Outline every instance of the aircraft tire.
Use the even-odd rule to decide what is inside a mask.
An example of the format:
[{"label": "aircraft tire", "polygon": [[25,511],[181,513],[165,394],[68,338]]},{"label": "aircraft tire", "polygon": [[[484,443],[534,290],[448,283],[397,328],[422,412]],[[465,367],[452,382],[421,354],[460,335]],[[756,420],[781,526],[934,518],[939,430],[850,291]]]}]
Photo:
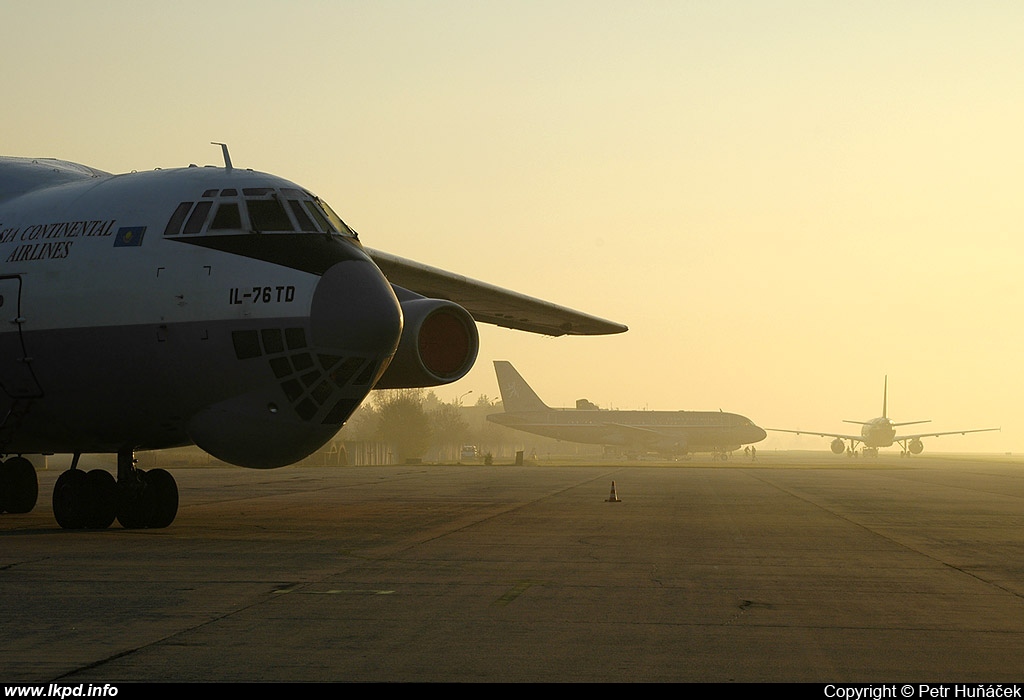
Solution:
[{"label": "aircraft tire", "polygon": [[145,489],[145,479],[146,473],[142,470],[135,470],[135,477],[127,483],[118,482],[118,487],[116,513],[116,518],[124,529],[137,529],[147,527],[146,511],[143,494]]},{"label": "aircraft tire", "polygon": [[59,476],[54,487],[52,502],[54,515],[59,526],[64,529],[80,529],[85,527],[89,516],[89,491],[87,477],[85,473],[77,469],[70,469]]},{"label": "aircraft tire", "polygon": [[35,469],[29,461],[22,457],[14,457],[0,465],[0,494],[2,494],[2,503],[0,503],[0,512],[6,512],[14,514],[29,513],[35,506],[38,499],[38,482]]},{"label": "aircraft tire", "polygon": [[85,527],[92,529],[104,529],[109,528],[116,518],[118,497],[116,481],[112,474],[102,469],[93,469],[86,474],[87,480],[88,515],[86,519]]},{"label": "aircraft tire", "polygon": [[166,528],[175,520],[179,502],[179,496],[176,482],[171,474],[163,469],[153,469],[145,474],[146,489],[144,498],[147,517],[147,526],[153,528]]}]

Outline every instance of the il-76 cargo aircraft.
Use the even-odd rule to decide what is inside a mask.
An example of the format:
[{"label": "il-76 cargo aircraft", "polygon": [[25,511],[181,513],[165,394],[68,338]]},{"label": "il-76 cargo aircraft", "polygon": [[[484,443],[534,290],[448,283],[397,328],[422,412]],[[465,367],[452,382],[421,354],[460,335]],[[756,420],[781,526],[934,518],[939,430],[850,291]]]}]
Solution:
[{"label": "il-76 cargo aircraft", "polygon": [[[225,145],[223,167],[190,167],[115,175],[64,160],[0,157],[0,455],[0,512],[27,512],[36,504],[38,485],[33,465],[22,455],[72,453],[72,467],[58,478],[52,497],[56,521],[64,528],[105,528],[116,519],[126,528],[165,527],[173,521],[178,507],[178,488],[168,471],[136,469],[133,452],[194,444],[218,458],[246,468],[272,468],[290,464],[314,452],[335,434],[371,389],[434,386],[456,381],[472,367],[478,351],[477,321],[549,335],[619,333],[625,326],[364,247],[356,234],[328,205],[303,187],[274,175],[233,167]],[[77,469],[81,453],[117,453],[117,474]]]},{"label": "il-76 cargo aircraft", "polygon": [[[895,423],[887,415],[887,375],[884,379],[882,416],[866,421],[843,420],[843,422],[857,424],[862,426],[860,435],[853,435],[813,431],[806,431],[768,428],[773,431],[815,435],[834,438],[830,445],[832,452],[839,455],[846,452],[851,456],[855,456],[857,443],[863,443],[863,453],[867,456],[877,456],[879,447],[891,447],[894,443],[901,445],[901,456],[921,454],[924,447],[921,438],[958,434],[993,431],[999,430],[999,428],[976,429],[896,435],[896,427],[926,423],[931,420],[923,420]],[[850,441],[848,445],[843,441]]]}]

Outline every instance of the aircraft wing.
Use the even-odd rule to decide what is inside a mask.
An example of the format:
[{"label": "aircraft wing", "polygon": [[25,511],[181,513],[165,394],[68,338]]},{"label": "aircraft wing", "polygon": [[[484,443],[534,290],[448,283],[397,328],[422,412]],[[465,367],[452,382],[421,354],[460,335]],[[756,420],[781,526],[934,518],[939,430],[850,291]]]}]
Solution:
[{"label": "aircraft wing", "polygon": [[611,422],[603,422],[599,425],[610,432],[605,436],[616,436],[616,441],[608,437],[610,445],[619,442],[638,447],[652,447],[667,440],[671,441],[679,439],[673,436],[651,429]]},{"label": "aircraft wing", "polygon": [[804,434],[813,435],[821,437],[827,437],[838,438],[846,440],[851,440],[859,442],[863,441],[863,435],[853,435],[804,430],[777,429],[769,428],[764,428],[764,430],[776,432],[786,432],[800,435]]},{"label": "aircraft wing", "polygon": [[987,428],[985,429],[955,430],[951,431],[926,433],[907,435],[902,435],[894,437],[894,442],[898,442],[906,440],[911,440],[929,437],[935,437],[947,435],[974,433],[979,432],[998,431],[1002,428]]},{"label": "aircraft wing", "polygon": [[639,442],[652,441],[665,437],[667,435],[656,430],[617,423],[602,423],[603,426],[622,431],[623,434],[628,435],[633,439]]},{"label": "aircraft wing", "polygon": [[554,336],[569,335],[596,335],[620,333],[629,330],[627,326],[427,265],[377,250],[365,248],[366,253],[370,256],[391,283],[427,297],[449,300],[462,306],[479,322],[525,331]]}]

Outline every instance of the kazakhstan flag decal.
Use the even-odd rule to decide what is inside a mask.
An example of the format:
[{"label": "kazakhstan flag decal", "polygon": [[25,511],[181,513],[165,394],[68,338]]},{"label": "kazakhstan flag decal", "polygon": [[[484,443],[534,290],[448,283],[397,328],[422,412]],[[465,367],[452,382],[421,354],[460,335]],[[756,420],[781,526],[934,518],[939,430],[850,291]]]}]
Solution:
[{"label": "kazakhstan flag decal", "polygon": [[146,226],[137,226],[133,227],[122,227],[118,229],[114,242],[114,247],[137,247],[142,245],[143,237],[146,230]]}]

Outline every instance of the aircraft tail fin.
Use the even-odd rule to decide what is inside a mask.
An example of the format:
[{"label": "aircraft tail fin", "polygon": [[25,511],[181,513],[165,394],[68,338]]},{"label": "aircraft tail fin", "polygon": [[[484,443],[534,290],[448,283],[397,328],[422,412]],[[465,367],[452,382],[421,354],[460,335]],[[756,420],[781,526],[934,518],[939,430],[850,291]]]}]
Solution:
[{"label": "aircraft tail fin", "polygon": [[[882,418],[888,418],[887,413],[887,374],[884,379],[883,392],[883,401]],[[892,427],[897,427],[909,425],[913,425],[931,422],[929,418],[925,420],[921,420],[897,423],[892,423]],[[847,422],[853,422],[852,420]]]},{"label": "aircraft tail fin", "polygon": [[505,413],[515,413],[533,411],[544,411],[551,410],[539,397],[513,366],[509,361],[495,360],[494,366]]}]

